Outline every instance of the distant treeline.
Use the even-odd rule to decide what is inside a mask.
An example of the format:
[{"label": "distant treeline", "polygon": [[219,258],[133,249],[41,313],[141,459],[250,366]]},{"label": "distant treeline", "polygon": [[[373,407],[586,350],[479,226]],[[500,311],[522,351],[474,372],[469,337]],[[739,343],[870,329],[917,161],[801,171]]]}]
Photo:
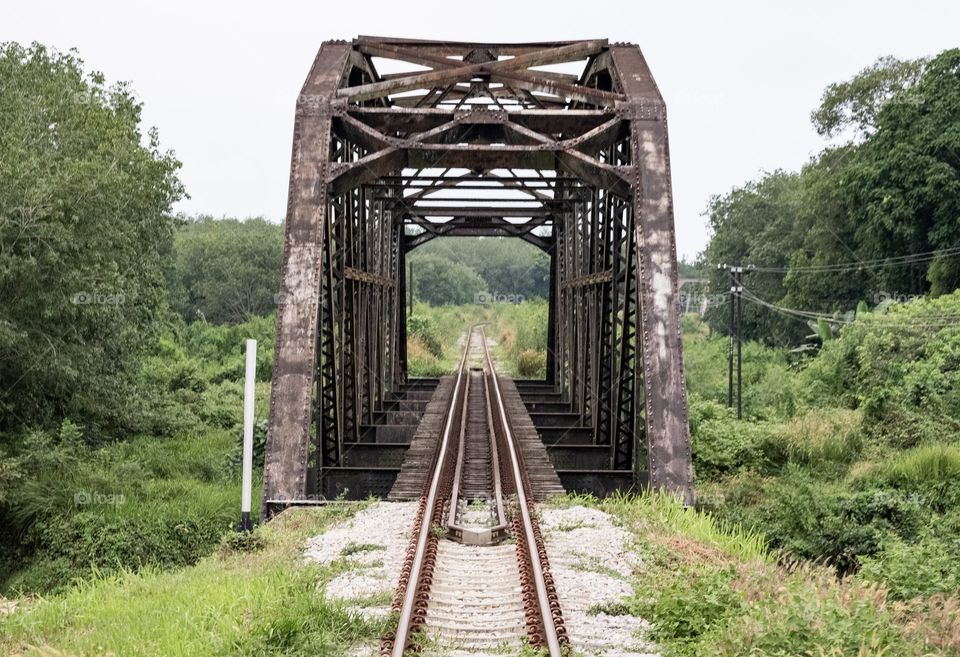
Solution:
[{"label": "distant treeline", "polygon": [[243,322],[251,317],[270,314],[276,308],[275,298],[279,288],[283,245],[283,226],[260,218],[243,220],[202,216],[182,219],[174,238],[173,253],[166,270],[171,306],[187,321],[201,319],[216,324]]},{"label": "distant treeline", "polygon": [[[283,226],[260,218],[241,220],[201,216],[193,218],[181,218],[174,236],[172,253],[165,271],[171,305],[188,323],[199,319],[215,324],[234,323],[272,312],[276,307],[275,296],[279,287],[283,244]],[[496,238],[455,237],[434,240],[411,252],[408,261],[412,267],[414,298],[435,306],[501,300],[513,301],[548,296],[549,276],[549,257],[539,249],[516,238]]]},{"label": "distant treeline", "polygon": [[537,297],[546,298],[549,293],[549,257],[543,251],[517,238],[485,237],[450,237],[433,240],[411,252],[408,261],[413,267],[413,288],[416,299],[435,305],[457,304],[497,300],[513,301]]}]

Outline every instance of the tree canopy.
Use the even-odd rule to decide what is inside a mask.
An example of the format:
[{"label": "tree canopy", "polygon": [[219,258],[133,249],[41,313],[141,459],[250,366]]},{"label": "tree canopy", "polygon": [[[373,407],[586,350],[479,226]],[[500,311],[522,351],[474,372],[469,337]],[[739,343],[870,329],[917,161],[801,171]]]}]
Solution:
[{"label": "tree canopy", "polygon": [[[446,237],[433,240],[411,252],[409,259],[417,269],[421,260],[441,258],[451,263],[466,267],[481,278],[481,286],[475,291],[485,291],[496,297],[507,296],[529,298],[549,296],[549,256],[539,249],[517,238],[497,237]],[[432,303],[457,303],[449,293],[430,290],[433,282],[420,278],[415,290],[422,300]],[[467,300],[473,302],[473,291]],[[471,289],[476,286],[476,281],[471,281]],[[430,301],[431,297],[440,301]]]},{"label": "tree canopy", "polygon": [[170,249],[174,223],[170,206],[185,194],[176,174],[180,166],[172,152],[162,151],[156,131],[141,131],[141,107],[126,84],[107,86],[103,74],[85,71],[83,62],[74,54],[57,52],[37,44],[27,47],[9,42],[0,46],[0,429],[14,425],[42,423],[69,412],[98,424],[116,421],[127,400],[127,384],[136,357],[161,316],[166,294],[162,264]]},{"label": "tree canopy", "polygon": [[[860,137],[825,149],[798,173],[776,171],[712,200],[708,212],[712,236],[700,266],[722,264],[755,265],[763,270],[744,274],[743,284],[758,297],[782,307],[824,313],[853,310],[861,300],[872,304],[884,298],[947,293],[960,286],[960,100],[960,49],[951,49],[930,60],[900,61],[887,56],[846,82],[830,85],[813,117],[814,126],[824,135],[835,135],[853,127]],[[747,336],[775,343],[788,343],[807,331],[805,320],[755,305],[745,311]],[[726,331],[726,310],[715,307],[708,317],[714,327]],[[729,275],[713,270],[711,289],[718,291],[729,289]]]},{"label": "tree canopy", "polygon": [[206,215],[191,219],[184,219],[175,236],[172,262],[167,270],[172,306],[187,321],[202,319],[215,324],[243,322],[255,316],[268,314],[276,308],[275,297],[279,288],[283,245],[283,226],[257,217],[241,221],[234,219],[215,219]]}]

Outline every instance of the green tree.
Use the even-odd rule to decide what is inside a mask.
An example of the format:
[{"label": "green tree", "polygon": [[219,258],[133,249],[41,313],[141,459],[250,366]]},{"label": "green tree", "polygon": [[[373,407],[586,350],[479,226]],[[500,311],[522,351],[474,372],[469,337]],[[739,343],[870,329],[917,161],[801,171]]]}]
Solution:
[{"label": "green tree", "polygon": [[176,233],[172,260],[167,272],[173,308],[187,321],[201,318],[214,324],[243,322],[251,317],[268,314],[276,308],[275,297],[279,289],[283,243],[283,227],[260,218],[242,221],[203,216],[185,220]]},{"label": "green tree", "polygon": [[[789,263],[790,254],[800,245],[801,237],[794,232],[802,200],[801,175],[778,170],[732,191],[728,195],[712,198],[707,215],[713,236],[701,258],[701,268],[709,277],[714,300],[707,312],[707,319],[713,329],[726,333],[729,329],[729,305],[723,296],[732,286],[729,272],[718,269],[717,265],[753,265],[771,268],[785,268]],[[747,303],[744,307],[744,333],[747,338],[779,342],[788,342],[802,336],[806,328],[789,318],[771,312],[765,308]],[[785,293],[782,274],[767,272],[746,272],[740,279],[750,293],[767,300],[781,300]]]},{"label": "green tree", "polygon": [[497,294],[547,298],[549,294],[549,279],[550,261],[548,255],[536,247],[517,238],[501,237],[450,237],[432,240],[412,253],[411,260],[415,262],[419,258],[428,255],[444,257],[452,262],[464,264],[479,274],[486,284],[486,289]]},{"label": "green tree", "polygon": [[892,99],[909,97],[908,92],[920,80],[927,59],[903,60],[884,55],[849,80],[830,84],[823,93],[819,107],[811,113],[811,120],[820,135],[833,137],[852,129],[859,138],[867,137],[875,131],[881,108]]},{"label": "green tree", "polygon": [[[856,227],[861,258],[882,258],[960,247],[960,49],[951,49],[940,54],[925,66],[923,76],[908,94],[885,103],[878,114],[876,133],[862,146],[860,156],[843,183],[848,195],[851,218]],[[950,292],[960,286],[960,264],[956,255],[936,259],[931,267],[923,262],[882,269],[876,274],[880,283],[890,289],[906,294]]]},{"label": "green tree", "polygon": [[[851,128],[859,138],[825,149],[798,173],[774,172],[712,201],[708,212],[713,235],[702,259],[704,265],[729,264],[758,265],[768,271],[745,274],[743,284],[761,298],[783,307],[826,313],[852,310],[861,301],[876,302],[883,291],[900,295],[943,294],[960,287],[960,259],[952,249],[960,247],[960,95],[960,50],[953,48],[932,59],[906,62],[884,57],[848,81],[829,86],[812,118],[820,134],[836,136]],[[746,335],[778,344],[792,343],[805,331],[805,321],[750,304],[745,310]],[[726,315],[722,307],[707,316],[713,328],[726,330]],[[730,281],[714,270],[711,289],[728,290]],[[937,257],[910,257],[936,251]]]},{"label": "green tree", "polygon": [[156,131],[140,131],[141,107],[126,84],[107,86],[102,74],[85,72],[83,62],[73,53],[53,52],[36,43],[28,47],[8,42],[0,46],[0,431],[27,424],[50,424],[67,414],[90,425],[119,424],[132,420],[130,382],[138,354],[161,320],[166,296],[162,264],[169,253],[174,222],[169,209],[185,193],[175,174],[180,165],[171,152],[161,152]]},{"label": "green tree", "polygon": [[413,267],[413,285],[416,298],[432,305],[451,305],[475,302],[478,294],[486,290],[485,282],[474,270],[464,264],[453,262],[441,256],[426,255],[417,259]]}]

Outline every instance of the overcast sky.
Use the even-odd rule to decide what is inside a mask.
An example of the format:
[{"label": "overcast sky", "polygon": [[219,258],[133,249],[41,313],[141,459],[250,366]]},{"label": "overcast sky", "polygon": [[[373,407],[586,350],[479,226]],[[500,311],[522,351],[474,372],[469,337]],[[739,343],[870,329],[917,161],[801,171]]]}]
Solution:
[{"label": "overcast sky", "polygon": [[579,2],[434,2],[349,0],[337,2],[131,2],[30,2],[6,3],[0,15],[0,41],[40,42],[62,49],[77,48],[89,67],[104,72],[109,80],[130,80],[143,103],[145,124],[158,127],[163,146],[173,149],[184,164],[181,177],[191,197],[177,208],[185,212],[244,217],[262,215],[279,221],[285,208],[295,98],[322,39],[350,39],[359,34],[458,40],[517,41],[599,38],[637,43],[642,49],[668,105],[679,255],[693,257],[709,239],[702,213],[711,195],[726,192],[768,169],[796,169],[824,146],[808,120],[826,84],[847,78],[883,54],[909,59],[960,45],[960,3],[946,1],[794,2],[792,11],[775,2],[657,2],[586,0]]}]

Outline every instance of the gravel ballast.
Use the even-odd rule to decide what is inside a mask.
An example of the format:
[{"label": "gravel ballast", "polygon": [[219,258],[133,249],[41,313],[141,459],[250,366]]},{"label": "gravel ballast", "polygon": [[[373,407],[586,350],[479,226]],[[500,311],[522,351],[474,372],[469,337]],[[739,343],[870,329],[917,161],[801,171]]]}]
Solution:
[{"label": "gravel ballast", "polygon": [[340,559],[346,560],[351,567],[348,571],[338,575],[326,584],[324,592],[328,599],[347,602],[359,612],[369,617],[389,614],[389,603],[397,584],[399,574],[410,537],[410,532],[417,506],[415,502],[377,502],[362,510],[350,519],[333,526],[324,533],[308,540],[304,556],[307,560],[326,565]]},{"label": "gravel ballast", "polygon": [[[558,508],[545,505],[537,509],[570,640],[578,655],[586,657],[659,657],[656,646],[643,638],[650,625],[640,617],[602,613],[603,609],[629,598],[633,593],[631,578],[636,569],[643,567],[643,560],[634,547],[631,534],[617,524],[613,517],[599,510],[581,506]],[[343,601],[353,610],[368,617],[388,615],[390,601],[410,538],[410,530],[417,504],[413,502],[375,502],[347,520],[308,540],[305,555],[306,560],[326,564],[345,559],[351,568],[327,583],[323,594],[330,600]]]},{"label": "gravel ballast", "polygon": [[540,523],[570,642],[576,651],[586,657],[658,657],[656,646],[643,638],[649,627],[648,621],[629,615],[611,615],[600,611],[633,595],[630,575],[644,564],[633,545],[632,535],[617,524],[613,517],[599,510],[581,506],[558,508],[543,506],[540,510]]}]

